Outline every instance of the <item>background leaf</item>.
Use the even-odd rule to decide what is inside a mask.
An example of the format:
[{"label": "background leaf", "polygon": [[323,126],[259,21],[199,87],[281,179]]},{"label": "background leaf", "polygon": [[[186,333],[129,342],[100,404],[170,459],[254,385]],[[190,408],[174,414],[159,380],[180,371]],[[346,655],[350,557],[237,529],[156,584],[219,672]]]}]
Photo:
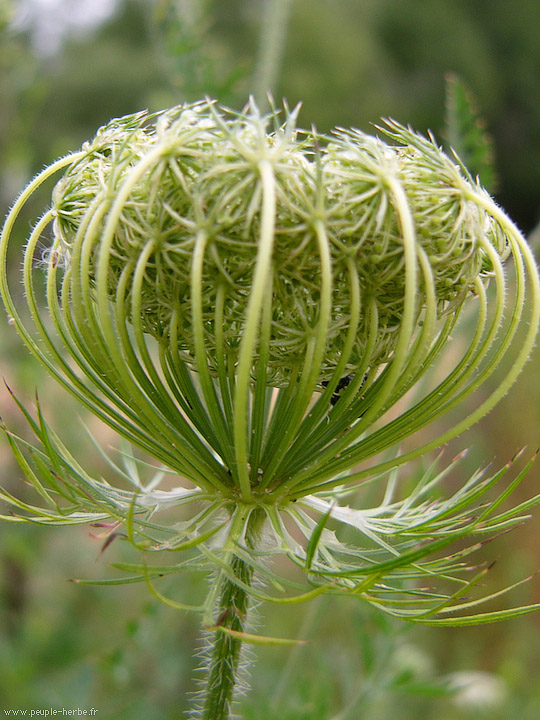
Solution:
[{"label": "background leaf", "polygon": [[494,160],[494,151],[492,138],[487,131],[485,121],[478,110],[476,99],[461,78],[454,74],[447,74],[446,81],[445,136],[448,144],[457,154],[474,179],[478,177],[482,185],[492,193],[496,190],[497,181]]}]

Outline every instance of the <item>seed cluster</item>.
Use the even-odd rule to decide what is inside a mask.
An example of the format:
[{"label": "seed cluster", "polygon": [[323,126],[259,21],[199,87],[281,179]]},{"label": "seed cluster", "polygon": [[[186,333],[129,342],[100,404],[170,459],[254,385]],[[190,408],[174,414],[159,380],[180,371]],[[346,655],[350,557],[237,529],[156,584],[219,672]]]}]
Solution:
[{"label": "seed cluster", "polygon": [[[85,148],[87,154],[72,165],[54,189],[55,233],[66,262],[84,256],[89,258],[90,283],[95,287],[100,258],[106,253],[107,291],[110,301],[123,304],[130,322],[137,307],[144,331],[167,346],[174,342],[181,357],[196,370],[193,306],[193,259],[196,246],[204,247],[199,289],[202,300],[202,322],[208,367],[215,374],[221,357],[231,373],[236,366],[259,249],[265,191],[261,176],[261,162],[271,163],[275,196],[272,260],[266,291],[271,301],[271,322],[266,359],[268,384],[281,386],[301,364],[320,320],[322,275],[321,238],[328,246],[332,274],[331,307],[324,361],[320,369],[319,386],[330,378],[339,361],[350,326],[353,285],[360,289],[360,312],[344,374],[381,365],[391,359],[401,328],[406,282],[402,208],[396,196],[396,186],[402,189],[414,227],[417,264],[415,324],[421,326],[428,292],[434,293],[439,318],[472,293],[479,278],[487,280],[492,270],[486,243],[502,256],[506,251],[506,239],[496,224],[470,197],[471,180],[431,141],[391,122],[385,130],[390,142],[356,131],[338,131],[327,137],[294,129],[294,113],[268,131],[277,116],[261,117],[254,105],[237,115],[207,102],[165,111],[151,120],[144,113],[108,123]],[[106,223],[114,223],[111,242],[104,248]]]}]

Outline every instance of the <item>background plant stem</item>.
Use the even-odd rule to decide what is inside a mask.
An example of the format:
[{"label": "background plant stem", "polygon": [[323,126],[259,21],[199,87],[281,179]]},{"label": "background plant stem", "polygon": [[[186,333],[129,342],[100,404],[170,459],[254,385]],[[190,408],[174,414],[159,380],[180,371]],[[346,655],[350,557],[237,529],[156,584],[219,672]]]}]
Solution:
[{"label": "background plant stem", "polygon": [[259,53],[255,70],[253,86],[255,99],[259,107],[263,109],[268,106],[268,93],[275,93],[278,82],[284,50],[287,28],[292,0],[265,0],[260,32],[259,47]]}]

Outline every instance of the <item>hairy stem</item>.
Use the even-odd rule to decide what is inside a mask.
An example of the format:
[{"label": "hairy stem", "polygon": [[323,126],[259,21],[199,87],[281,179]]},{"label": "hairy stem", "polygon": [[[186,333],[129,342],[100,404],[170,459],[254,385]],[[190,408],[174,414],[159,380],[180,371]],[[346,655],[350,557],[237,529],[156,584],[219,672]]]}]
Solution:
[{"label": "hairy stem", "polygon": [[[201,717],[204,720],[229,720],[238,687],[239,675],[243,670],[242,637],[236,633],[244,633],[247,626],[250,601],[246,587],[250,587],[253,581],[253,567],[233,553],[229,562],[230,574],[221,573],[216,622],[210,640],[207,671]],[[263,515],[255,511],[251,515],[247,527],[244,542],[247,547],[253,548],[256,544]]]}]

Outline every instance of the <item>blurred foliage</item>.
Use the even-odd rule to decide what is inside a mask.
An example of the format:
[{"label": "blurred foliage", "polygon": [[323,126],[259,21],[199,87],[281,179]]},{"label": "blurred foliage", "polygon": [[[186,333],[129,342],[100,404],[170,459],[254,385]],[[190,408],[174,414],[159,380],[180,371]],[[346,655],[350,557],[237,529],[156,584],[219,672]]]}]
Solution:
[{"label": "blurred foliage", "polygon": [[478,109],[470,91],[462,81],[455,74],[448,74],[447,81],[445,127],[445,137],[448,144],[457,154],[473,178],[479,178],[481,184],[489,191],[493,193],[496,187],[496,179],[494,169],[494,156],[492,139],[486,130],[484,120]]},{"label": "blurred foliage", "polygon": [[[539,0],[437,0],[292,0],[280,81],[273,94],[304,105],[299,121],[325,131],[336,125],[366,128],[385,115],[441,137],[445,122],[445,75],[456,72],[474,96],[492,136],[496,160],[498,200],[523,229],[530,230],[539,220],[540,154],[540,44],[538,40]],[[0,0],[0,203],[5,209],[35,171],[61,154],[76,148],[108,119],[147,107],[153,110],[208,94],[233,107],[241,107],[251,89],[256,68],[263,0],[124,0],[108,22],[87,36],[68,38],[56,56],[40,57],[32,49],[30,32],[10,25],[18,3]],[[2,527],[0,558],[0,707],[97,707],[101,718],[177,718],[190,689],[198,631],[191,618],[155,604],[144,587],[91,588],[68,584],[65,578],[105,573],[107,560],[122,558],[123,544],[115,544],[100,558],[99,545],[86,531]],[[540,649],[530,638],[538,633],[540,618],[515,620],[508,624],[467,630],[417,629],[394,625],[358,605],[321,599],[307,610],[263,609],[267,634],[309,637],[312,643],[287,655],[283,650],[262,648],[254,673],[254,689],[245,704],[246,719],[355,720],[363,708],[370,720],[409,719],[465,720],[474,718],[537,720],[540,715]],[[538,445],[540,394],[538,353],[512,392],[468,439],[476,458],[507,460],[522,444]],[[82,432],[73,403],[59,394],[36,368],[1,318],[0,371],[21,397],[36,384],[52,423],[66,431],[73,445]],[[502,559],[492,572],[514,580],[538,568],[538,528],[531,523],[489,546],[489,557]],[[474,669],[494,673],[507,690],[496,708],[457,707],[451,674]],[[12,490],[22,492],[18,474],[3,445],[0,449],[1,472]],[[520,601],[537,601],[540,584],[535,578],[522,592]],[[15,423],[8,393],[0,393],[0,414]],[[454,102],[470,109],[469,122],[476,111],[461,89]],[[524,491],[532,494],[536,470]]]}]

